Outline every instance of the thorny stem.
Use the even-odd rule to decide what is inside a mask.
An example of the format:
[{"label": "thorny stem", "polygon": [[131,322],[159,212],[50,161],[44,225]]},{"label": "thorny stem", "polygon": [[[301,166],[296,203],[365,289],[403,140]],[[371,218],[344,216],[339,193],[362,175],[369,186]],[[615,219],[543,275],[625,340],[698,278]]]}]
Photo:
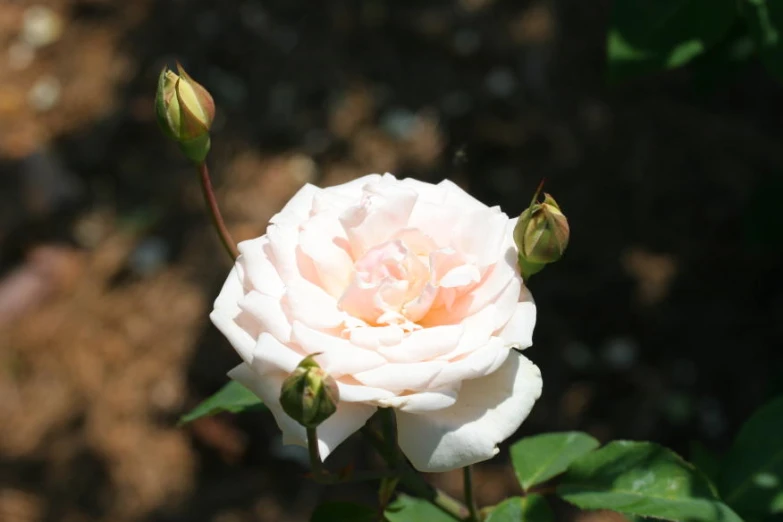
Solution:
[{"label": "thorny stem", "polygon": [[231,257],[233,262],[239,255],[236,244],[227,228],[220,212],[219,208],[211,182],[208,169],[205,161],[197,165],[203,196],[209,208],[209,212],[214,226],[226,251]]},{"label": "thorny stem", "polygon": [[463,468],[464,490],[465,503],[467,504],[467,508],[469,512],[469,516],[468,521],[473,522],[477,522],[480,520],[478,515],[477,508],[473,492],[472,467],[469,465]]}]

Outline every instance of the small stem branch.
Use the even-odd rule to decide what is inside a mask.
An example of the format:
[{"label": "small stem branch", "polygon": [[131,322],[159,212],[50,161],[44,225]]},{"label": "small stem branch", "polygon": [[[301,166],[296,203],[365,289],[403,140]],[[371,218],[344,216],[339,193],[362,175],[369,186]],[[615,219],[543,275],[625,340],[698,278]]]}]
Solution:
[{"label": "small stem branch", "polygon": [[368,439],[371,444],[386,461],[391,468],[396,465],[400,476],[400,482],[413,494],[429,501],[442,510],[458,520],[462,520],[469,516],[469,511],[461,502],[430,484],[403,459],[398,456],[396,450],[393,454],[389,452],[386,442],[377,432],[366,425],[361,431]]},{"label": "small stem branch", "polygon": [[197,165],[199,173],[202,193],[207,204],[214,228],[215,228],[227,253],[231,256],[232,261],[236,260],[239,254],[236,244],[227,228],[220,212],[219,208],[210,179],[208,168],[205,162]]},{"label": "small stem branch", "polygon": [[326,476],[327,474],[321,458],[319,449],[316,428],[306,428],[308,450],[313,476],[319,478]]},{"label": "small stem branch", "polygon": [[473,492],[472,467],[470,465],[463,467],[464,491],[465,502],[470,515],[468,519],[471,522],[478,522],[479,520],[477,508]]}]

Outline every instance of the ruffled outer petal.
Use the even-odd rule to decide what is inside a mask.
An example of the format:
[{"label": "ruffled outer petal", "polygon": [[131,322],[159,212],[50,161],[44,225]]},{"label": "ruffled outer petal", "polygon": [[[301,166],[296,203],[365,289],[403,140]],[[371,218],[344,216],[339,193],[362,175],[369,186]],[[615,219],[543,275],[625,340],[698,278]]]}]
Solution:
[{"label": "ruffled outer petal", "polygon": [[280,298],[285,290],[285,286],[276,270],[270,261],[267,254],[269,239],[265,236],[258,238],[240,242],[238,248],[240,255],[236,263],[243,269],[245,286],[249,286],[262,293],[274,298]]},{"label": "ruffled outer petal", "polygon": [[[246,364],[241,364],[229,372],[229,376],[249,389],[259,397],[270,410],[283,434],[283,443],[306,446],[306,432],[304,428],[285,413],[279,401],[280,388],[285,377],[285,374],[271,374],[260,377]],[[325,459],[338,446],[353,433],[362,427],[375,411],[376,407],[359,403],[340,402],[336,412],[317,428],[321,458]]]},{"label": "ruffled outer petal", "polygon": [[243,297],[244,291],[239,269],[236,265],[229,274],[214,304],[214,308],[209,317],[213,323],[228,340],[243,360],[248,361],[252,360],[252,353],[256,343],[253,337],[245,330],[240,327],[235,320],[242,312],[238,305],[238,301]]},{"label": "ruffled outer petal", "polygon": [[522,286],[518,302],[511,317],[497,335],[503,339],[507,344],[519,349],[524,349],[533,345],[533,334],[537,316],[537,310],[532,296],[527,287]]},{"label": "ruffled outer petal", "polygon": [[498,451],[497,445],[515,432],[526,417],[541,394],[542,382],[539,369],[524,357],[513,352],[495,373],[476,379],[463,382],[457,402],[452,406],[442,410],[428,412],[424,415],[396,411],[400,447],[416,469],[426,472],[441,472],[465,466],[492,458]]},{"label": "ruffled outer petal", "polygon": [[308,183],[303,186],[297,192],[288,202],[281,211],[276,214],[270,219],[270,223],[287,223],[293,225],[297,225],[306,220],[309,216],[313,201],[315,195],[324,190]]}]

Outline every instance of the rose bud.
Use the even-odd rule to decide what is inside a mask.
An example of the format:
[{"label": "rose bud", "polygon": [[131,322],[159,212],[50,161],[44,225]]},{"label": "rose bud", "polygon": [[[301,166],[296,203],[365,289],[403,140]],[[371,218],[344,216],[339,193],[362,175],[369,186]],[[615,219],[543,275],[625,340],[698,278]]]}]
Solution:
[{"label": "rose bud", "polygon": [[165,133],[179,143],[181,150],[191,160],[197,163],[202,163],[210,149],[210,140],[209,131],[215,115],[215,106],[212,98],[208,91],[189,76],[178,63],[178,74],[166,67],[160,74],[155,103],[158,122]]},{"label": "rose bud", "polygon": [[514,229],[514,240],[517,246],[519,254],[519,262],[524,280],[541,270],[548,264],[555,262],[561,258],[568,244],[570,232],[568,221],[553,197],[545,193],[543,202],[537,202],[537,193],[529,208],[522,213]]},{"label": "rose bud", "polygon": [[335,380],[330,376],[314,361],[315,353],[304,358],[295,369],[283,382],[281,389],[280,402],[283,409],[288,415],[306,428],[315,428],[328,418],[335,413],[339,399],[339,392]]}]

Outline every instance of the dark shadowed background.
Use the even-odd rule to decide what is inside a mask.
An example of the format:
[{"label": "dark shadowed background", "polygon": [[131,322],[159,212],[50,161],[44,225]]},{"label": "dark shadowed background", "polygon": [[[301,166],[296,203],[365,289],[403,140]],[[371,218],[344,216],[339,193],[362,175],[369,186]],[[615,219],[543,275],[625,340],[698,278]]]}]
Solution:
[{"label": "dark shadowed background", "polygon": [[[742,421],[774,392],[783,390],[783,216],[783,88],[754,60],[736,64],[712,55],[686,69],[607,86],[604,53],[609,1],[555,0],[1,0],[0,9],[0,519],[4,522],[208,522],[303,521],[323,498],[373,499],[369,486],[324,488],[304,479],[303,453],[281,446],[278,430],[267,412],[204,419],[180,429],[176,418],[225,383],[225,372],[240,360],[206,317],[229,266],[204,212],[195,173],[156,128],[152,100],[161,66],[178,60],[213,93],[218,107],[210,165],[224,213],[238,240],[261,235],[270,216],[304,183],[337,184],[366,173],[387,171],[434,182],[449,177],[487,204],[499,204],[510,216],[522,212],[542,177],[571,221],[572,241],[565,258],[530,282],[540,312],[534,347],[525,352],[544,372],[544,394],[519,434],[580,428],[603,440],[626,438],[660,441],[688,457],[694,439],[713,451],[724,451]],[[503,454],[477,469],[478,498],[492,504],[518,488]],[[359,438],[347,442],[332,462],[374,465],[374,459]],[[459,495],[459,473],[430,477],[450,492]],[[588,516],[562,511],[564,519],[588,520]]]}]

